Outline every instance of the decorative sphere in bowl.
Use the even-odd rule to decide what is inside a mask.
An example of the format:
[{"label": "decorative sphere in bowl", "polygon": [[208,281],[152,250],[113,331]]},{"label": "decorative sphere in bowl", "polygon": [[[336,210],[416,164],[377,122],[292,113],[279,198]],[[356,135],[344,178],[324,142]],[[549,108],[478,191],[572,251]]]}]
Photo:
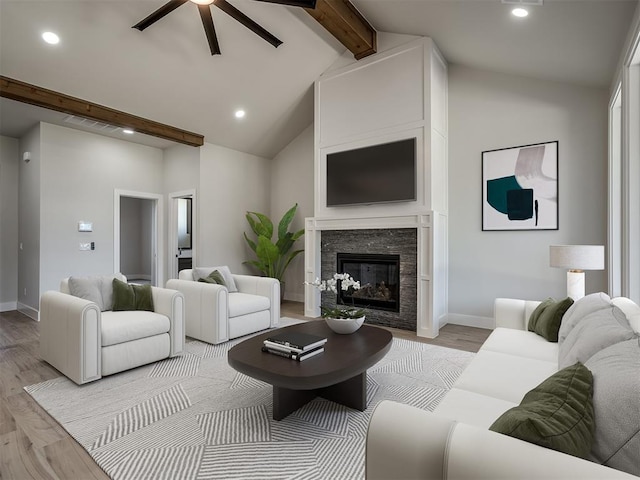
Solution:
[{"label": "decorative sphere in bowl", "polygon": [[365,316],[353,319],[333,318],[326,317],[325,320],[327,324],[335,333],[342,334],[349,334],[353,333],[359,329],[365,320]]}]

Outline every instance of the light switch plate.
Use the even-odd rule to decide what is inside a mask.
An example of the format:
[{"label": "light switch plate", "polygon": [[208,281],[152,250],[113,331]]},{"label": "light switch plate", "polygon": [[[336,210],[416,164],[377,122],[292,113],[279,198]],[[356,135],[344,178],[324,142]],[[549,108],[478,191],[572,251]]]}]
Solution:
[{"label": "light switch plate", "polygon": [[78,223],[78,231],[81,232],[92,232],[93,230],[92,226],[92,222],[88,222],[80,221]]},{"label": "light switch plate", "polygon": [[80,242],[79,247],[80,250],[83,251],[90,251],[91,249],[91,242]]}]

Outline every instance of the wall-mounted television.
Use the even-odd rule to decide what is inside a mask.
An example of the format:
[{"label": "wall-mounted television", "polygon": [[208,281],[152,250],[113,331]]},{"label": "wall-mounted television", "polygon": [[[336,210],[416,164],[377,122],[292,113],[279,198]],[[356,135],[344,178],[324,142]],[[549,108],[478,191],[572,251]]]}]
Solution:
[{"label": "wall-mounted television", "polygon": [[416,137],[403,140],[356,149],[328,154],[326,158],[327,166],[327,192],[326,203],[327,207],[364,204],[410,201],[416,201]]}]

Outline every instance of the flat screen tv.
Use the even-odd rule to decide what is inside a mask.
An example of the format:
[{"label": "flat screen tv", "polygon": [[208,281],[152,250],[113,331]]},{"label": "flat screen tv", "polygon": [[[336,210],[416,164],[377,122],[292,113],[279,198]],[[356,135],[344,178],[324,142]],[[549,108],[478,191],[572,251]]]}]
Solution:
[{"label": "flat screen tv", "polygon": [[327,164],[327,207],[364,204],[409,201],[416,201],[416,138],[409,139],[328,154],[326,158]]}]

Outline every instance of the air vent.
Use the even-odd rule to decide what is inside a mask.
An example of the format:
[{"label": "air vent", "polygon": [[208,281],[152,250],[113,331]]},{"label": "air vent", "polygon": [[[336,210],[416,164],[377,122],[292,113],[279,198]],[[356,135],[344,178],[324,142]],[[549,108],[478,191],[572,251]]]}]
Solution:
[{"label": "air vent", "polygon": [[501,0],[503,5],[504,4],[510,5],[525,6],[543,6],[543,1],[545,0]]},{"label": "air vent", "polygon": [[91,129],[109,133],[113,133],[119,130],[121,128],[116,126],[105,123],[92,120],[84,118],[79,116],[70,115],[65,118],[65,122]]}]

